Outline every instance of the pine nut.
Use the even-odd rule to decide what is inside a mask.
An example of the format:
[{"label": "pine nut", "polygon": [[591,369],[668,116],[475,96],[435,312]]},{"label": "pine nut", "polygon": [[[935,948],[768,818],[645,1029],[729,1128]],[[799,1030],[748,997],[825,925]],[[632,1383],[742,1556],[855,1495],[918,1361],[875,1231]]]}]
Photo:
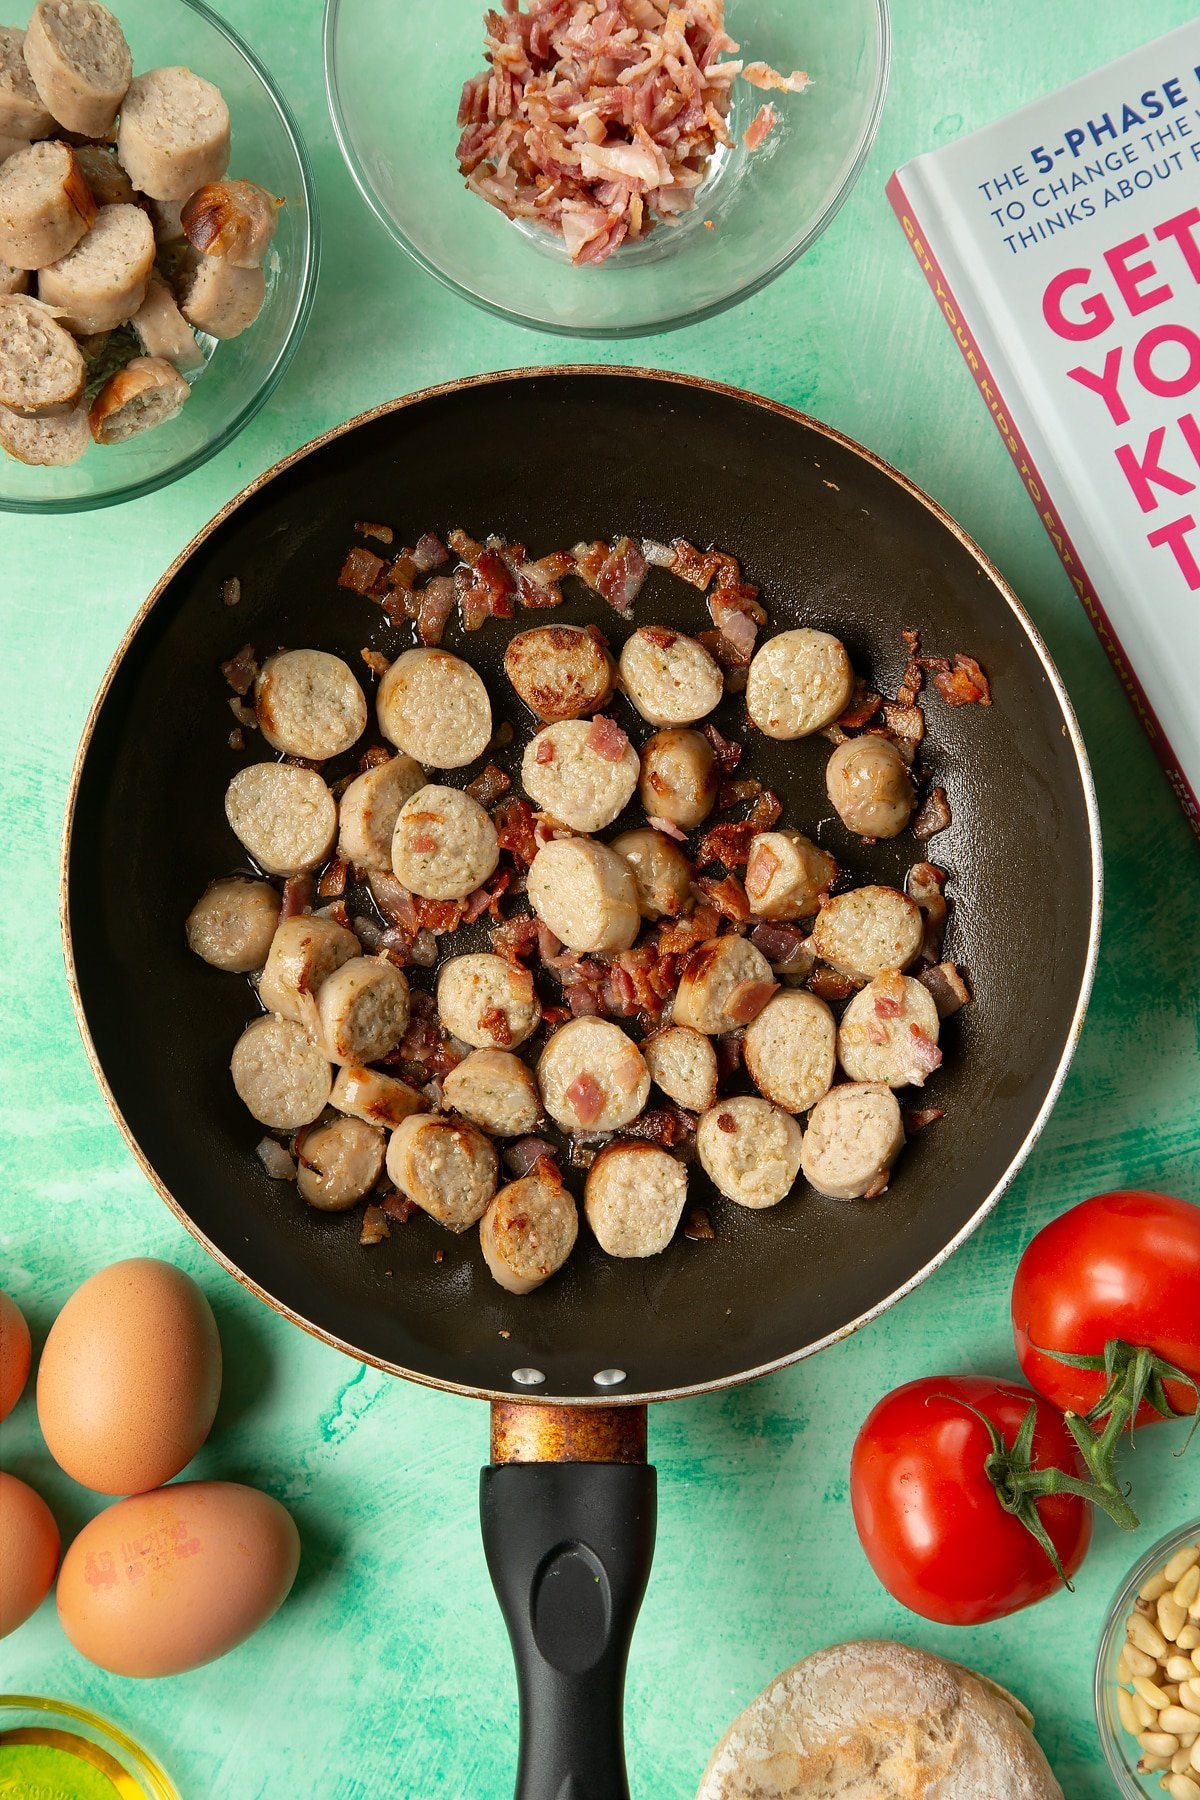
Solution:
[{"label": "pine nut", "polygon": [[1200,1800],[1200,1785],[1188,1775],[1180,1774],[1173,1774],[1169,1780],[1167,1790],[1171,1796],[1171,1800]]},{"label": "pine nut", "polygon": [[1148,1755],[1164,1757],[1169,1760],[1180,1746],[1176,1737],[1172,1734],[1154,1730],[1145,1730],[1139,1736],[1138,1741],[1140,1746]]},{"label": "pine nut", "polygon": [[[1124,1647],[1122,1653],[1126,1661],[1130,1672],[1125,1680],[1132,1682],[1133,1677],[1139,1675],[1154,1677],[1161,1666],[1157,1659],[1141,1650],[1131,1643],[1127,1643]],[[1188,1669],[1188,1679],[1195,1671],[1189,1662]]]},{"label": "pine nut", "polygon": [[1188,1607],[1200,1596],[1200,1565],[1193,1565],[1178,1582],[1173,1591],[1173,1597],[1178,1604]]},{"label": "pine nut", "polygon": [[[1122,1647],[1117,1660],[1115,1675],[1117,1684],[1121,1687],[1128,1686],[1131,1682],[1135,1672],[1129,1662],[1128,1651],[1131,1647],[1127,1645]],[[1182,1659],[1186,1662],[1187,1674],[1183,1679],[1189,1679],[1194,1671],[1189,1659]]]},{"label": "pine nut", "polygon": [[1187,1622],[1187,1610],[1169,1594],[1165,1594],[1157,1601],[1156,1612],[1159,1628],[1165,1638],[1173,1644],[1177,1639],[1178,1634]]},{"label": "pine nut", "polygon": [[1200,1726],[1200,1720],[1192,1713],[1179,1705],[1172,1705],[1160,1710],[1157,1723],[1161,1729],[1178,1737],[1192,1735]]},{"label": "pine nut", "polygon": [[1132,1694],[1131,1700],[1135,1714],[1139,1721],[1139,1730],[1149,1729],[1153,1724],[1157,1716],[1156,1710],[1149,1705],[1139,1694]]},{"label": "pine nut", "polygon": [[1148,1677],[1139,1676],[1134,1679],[1133,1686],[1135,1693],[1157,1712],[1161,1711],[1171,1704],[1170,1698],[1163,1688]]},{"label": "pine nut", "polygon": [[1140,1773],[1153,1773],[1170,1769],[1170,1759],[1161,1756],[1143,1755],[1138,1762],[1137,1767]]},{"label": "pine nut", "polygon": [[1183,1628],[1176,1641],[1177,1647],[1190,1651],[1200,1648],[1200,1625],[1190,1623]]},{"label": "pine nut", "polygon": [[1190,1746],[1184,1746],[1171,1758],[1171,1773],[1188,1773],[1192,1766],[1192,1754]]},{"label": "pine nut", "polygon": [[1117,1690],[1117,1709],[1122,1727],[1131,1736],[1137,1738],[1143,1727],[1134,1704],[1134,1696],[1122,1687]]},{"label": "pine nut", "polygon": [[1174,1587],[1191,1568],[1200,1563],[1200,1545],[1184,1545],[1170,1560],[1165,1566],[1162,1572],[1168,1586]]},{"label": "pine nut", "polygon": [[1159,1660],[1166,1652],[1166,1642],[1157,1628],[1147,1617],[1134,1613],[1127,1622],[1126,1633],[1128,1638],[1137,1648]]},{"label": "pine nut", "polygon": [[1192,1768],[1196,1773],[1200,1773],[1200,1740],[1192,1746],[1191,1754],[1192,1764]]},{"label": "pine nut", "polygon": [[1192,1679],[1195,1673],[1195,1668],[1189,1657],[1176,1651],[1168,1657],[1165,1667],[1166,1673],[1172,1681],[1182,1684]]},{"label": "pine nut", "polygon": [[[1189,1664],[1189,1674],[1180,1681],[1180,1691],[1179,1696],[1180,1704],[1186,1707],[1196,1715],[1200,1715],[1200,1680],[1191,1673]],[[1200,1718],[1198,1718],[1196,1729],[1200,1730]]]},{"label": "pine nut", "polygon": [[1165,1572],[1161,1570],[1149,1577],[1139,1590],[1138,1597],[1142,1601],[1153,1603],[1173,1585],[1167,1578]]}]

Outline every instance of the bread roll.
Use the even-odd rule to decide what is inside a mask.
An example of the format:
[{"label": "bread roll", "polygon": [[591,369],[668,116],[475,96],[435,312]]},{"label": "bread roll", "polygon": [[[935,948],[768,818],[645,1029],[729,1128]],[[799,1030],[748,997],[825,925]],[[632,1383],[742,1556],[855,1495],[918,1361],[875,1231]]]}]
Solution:
[{"label": "bread roll", "polygon": [[17,413],[0,405],[0,448],[14,459],[36,466],[63,466],[79,461],[91,442],[87,410],[82,406],[71,412],[52,416],[33,417]]},{"label": "bread roll", "polygon": [[102,444],[118,443],[175,417],[189,396],[189,386],[173,365],[162,358],[134,358],[107,381],[94,400],[90,412],[90,429],[96,442]]},{"label": "bread roll", "polygon": [[101,207],[91,232],[61,260],[40,270],[38,286],[41,301],[58,309],[68,330],[87,334],[112,330],[134,317],[146,296],[155,253],[153,229],[145,213],[136,205],[118,204]]},{"label": "bread roll", "polygon": [[118,21],[96,0],[38,0],[25,37],[24,56],[39,97],[66,130],[97,138],[108,135],[132,77],[132,55]]},{"label": "bread roll", "polygon": [[230,118],[225,102],[217,88],[185,67],[155,69],[132,80],[122,108],[117,142],[119,158],[137,188],[155,200],[184,201],[199,188],[225,175],[230,149]]},{"label": "bread roll", "polygon": [[73,339],[44,304],[27,296],[13,295],[0,300],[0,404],[27,415],[50,415],[72,411],[82,397],[86,376],[84,357]]},{"label": "bread roll", "polygon": [[72,149],[64,143],[54,140],[34,144],[10,157],[0,168],[0,258],[17,268],[39,269],[60,259],[74,247],[90,228],[97,214],[97,205]]},{"label": "bread roll", "polygon": [[24,54],[25,33],[13,26],[0,26],[0,131],[6,138],[30,140],[43,136],[54,129],[55,121],[38,94]]},{"label": "bread roll", "polygon": [[734,1722],[718,1746],[701,1781],[696,1800],[883,1800],[1032,1800],[1063,1800],[1062,1792],[1031,1732],[1031,1715],[1005,1691],[966,1668],[901,1644],[867,1639],[820,1650],[781,1675]]}]

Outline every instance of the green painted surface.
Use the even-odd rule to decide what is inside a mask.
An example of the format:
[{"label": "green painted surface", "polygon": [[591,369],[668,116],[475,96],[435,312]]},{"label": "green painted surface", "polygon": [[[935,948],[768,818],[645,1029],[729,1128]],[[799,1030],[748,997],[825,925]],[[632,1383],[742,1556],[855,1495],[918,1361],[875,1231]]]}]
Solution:
[{"label": "green painted surface", "polygon": [[[323,428],[386,397],[468,372],[555,360],[639,361],[725,378],[814,412],[898,463],[959,517],[1005,571],[1041,626],[1068,681],[1093,758],[1106,834],[1107,912],[1096,996],[1068,1085],[1038,1149],[996,1216],[925,1288],[860,1336],[808,1364],[744,1390],[658,1410],[650,1422],[662,1510],[657,1561],[631,1664],[627,1731],[636,1800],[687,1796],[727,1719],[784,1665],[839,1636],[888,1633],[973,1663],[1027,1697],[1069,1800],[1111,1795],[1091,1723],[1090,1670],[1100,1618],[1120,1576],[1155,1534],[1200,1511],[1200,1445],[1180,1464],[1171,1431],[1148,1432],[1130,1459],[1146,1522],[1137,1542],[1120,1541],[1103,1520],[1077,1592],[993,1627],[955,1634],[903,1614],[877,1586],[858,1549],[846,1500],[848,1455],[856,1423],[891,1383],[931,1370],[1013,1369],[1005,1300],[1016,1256],[1035,1226],[1078,1197],[1116,1183],[1160,1186],[1200,1201],[1200,857],[928,297],[881,193],[892,167],[1187,19],[1192,0],[1059,0],[1051,14],[1034,0],[1003,7],[895,0],[896,62],[884,130],[855,196],[811,256],[743,310],[685,333],[618,349],[536,339],[459,304],[408,264],[368,217],[343,169],[325,117],[315,1],[225,0],[226,9],[288,89],[316,159],[325,216],[325,266],[311,333],[269,410],[231,451],[175,489],[119,510],[44,523],[0,518],[5,905],[0,1241],[6,1286],[29,1312],[39,1342],[71,1285],[102,1263],[147,1250],[176,1260],[203,1281],[222,1326],[228,1372],[218,1427],[191,1472],[260,1482],[294,1508],[306,1548],[289,1606],[259,1638],[211,1668],[155,1685],[108,1678],[70,1652],[50,1604],[0,1648],[0,1686],[80,1700],[127,1726],[164,1760],[188,1800],[439,1795],[497,1800],[509,1792],[515,1733],[513,1679],[476,1532],[476,1471],[487,1450],[483,1408],[389,1381],[278,1322],[201,1256],[136,1171],[102,1105],[78,1043],[63,982],[56,919],[57,842],[70,762],[90,698],[133,610],[179,548],[242,483]],[[3,1429],[3,1463],[44,1489],[68,1537],[97,1504],[48,1465],[28,1399]]]}]

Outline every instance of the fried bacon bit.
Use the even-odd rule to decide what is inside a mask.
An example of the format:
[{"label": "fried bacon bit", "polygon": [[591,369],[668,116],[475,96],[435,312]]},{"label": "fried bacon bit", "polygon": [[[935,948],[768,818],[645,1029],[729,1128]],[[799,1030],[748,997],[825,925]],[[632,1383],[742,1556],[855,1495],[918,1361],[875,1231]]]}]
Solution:
[{"label": "fried bacon bit", "polygon": [[754,803],[747,817],[746,823],[753,827],[755,833],[770,830],[782,815],[784,809],[781,799],[770,790],[765,790]]},{"label": "fried bacon bit", "polygon": [[752,847],[747,865],[745,883],[748,894],[754,902],[765,896],[781,865],[780,859],[768,844],[755,843]]},{"label": "fried bacon bit", "polygon": [[960,653],[955,653],[953,668],[947,658],[921,658],[922,667],[932,674],[934,686],[945,702],[953,707],[971,704],[990,706],[992,702],[990,684],[983,670],[974,658]]},{"label": "fried bacon bit", "polygon": [[920,635],[917,630],[903,629],[902,634],[908,654],[908,658],[902,682],[897,694],[897,705],[915,705],[924,685],[924,673],[921,661]]},{"label": "fried bacon bit", "polygon": [[689,1209],[684,1222],[683,1235],[688,1241],[711,1241],[716,1237],[709,1213],[702,1207],[696,1206]]},{"label": "fried bacon bit", "polygon": [[356,545],[349,552],[337,580],[338,585],[363,596],[374,597],[381,588],[388,565],[377,554]]},{"label": "fried bacon bit", "polygon": [[754,654],[758,628],[755,618],[740,604],[734,602],[724,590],[719,588],[709,597],[709,606],[719,638],[714,654],[721,667],[728,669],[748,666]]},{"label": "fried bacon bit", "polygon": [[602,598],[619,613],[627,616],[644,584],[648,573],[648,565],[638,544],[626,536],[618,539],[596,573],[596,587]]},{"label": "fried bacon bit", "polygon": [[712,723],[706,723],[700,727],[702,733],[707,739],[714,752],[715,758],[723,778],[732,777],[742,758],[744,748],[740,743],[726,739]]},{"label": "fried bacon bit", "polygon": [[726,1111],[719,1114],[716,1121],[718,1129],[727,1134],[732,1134],[736,1132],[737,1126],[733,1115]]},{"label": "fried bacon bit", "polygon": [[343,899],[337,898],[326,905],[316,909],[314,916],[330,920],[346,929],[351,929],[348,911]]},{"label": "fried bacon bit", "polygon": [[715,935],[720,921],[720,916],[715,907],[709,904],[703,904],[696,907],[690,917],[671,921],[659,927],[658,943],[659,951],[665,955],[685,956],[697,946]]},{"label": "fried bacon bit", "polygon": [[719,1084],[725,1086],[734,1079],[742,1066],[744,1050],[744,1031],[736,1031],[721,1035],[714,1046],[716,1054]]},{"label": "fried bacon bit", "polygon": [[724,1010],[736,1023],[748,1025],[756,1019],[779,988],[779,982],[751,979],[737,984],[726,1001]]},{"label": "fried bacon bit", "polygon": [[715,907],[721,915],[735,924],[745,923],[749,919],[751,910],[745,887],[735,875],[729,875],[723,878],[700,877],[695,885]]},{"label": "fried bacon bit", "polygon": [[376,905],[384,917],[403,930],[415,935],[421,926],[412,895],[395,877],[385,872],[373,871],[368,874],[368,886]]},{"label": "fried bacon bit", "polygon": [[905,1109],[902,1116],[906,1136],[911,1138],[930,1125],[945,1117],[944,1109],[933,1107],[927,1108],[913,1108]]},{"label": "fried bacon bit", "polygon": [[359,760],[358,767],[360,772],[364,773],[374,768],[380,767],[393,760],[394,753],[382,745],[374,745],[365,750]]},{"label": "fried bacon bit", "polygon": [[604,1094],[598,1082],[588,1071],[583,1071],[565,1090],[564,1098],[570,1106],[582,1127],[587,1128],[595,1125],[602,1116],[604,1109]]},{"label": "fried bacon bit", "polygon": [[450,550],[460,557],[462,561],[473,567],[483,552],[484,546],[472,538],[461,528],[455,528],[449,532],[446,540]]},{"label": "fried bacon bit", "polygon": [[480,774],[464,790],[484,808],[490,808],[500,797],[512,788],[512,779],[494,763],[489,763]]},{"label": "fried bacon bit", "polygon": [[765,923],[757,926],[750,936],[750,941],[775,969],[793,973],[810,974],[814,965],[814,956],[805,933],[797,927],[785,924]]},{"label": "fried bacon bit", "polygon": [[868,687],[861,677],[856,677],[852,698],[847,708],[835,723],[847,731],[864,728],[873,720],[883,703],[882,696]]},{"label": "fried bacon bit", "polygon": [[610,552],[608,545],[601,540],[596,540],[591,542],[582,541],[574,546],[571,552],[574,573],[593,591],[598,592],[599,573]]},{"label": "fried bacon bit", "polygon": [[[585,741],[587,748],[604,760],[615,764],[621,762],[629,748],[629,740],[625,732],[611,719],[600,714],[592,722]],[[535,760],[543,761],[540,744]],[[549,745],[550,752],[553,757],[553,745]]]},{"label": "fried bacon bit", "polygon": [[286,919],[300,915],[308,910],[312,901],[314,889],[313,877],[309,874],[303,874],[288,877],[284,884],[280,918]]},{"label": "fried bacon bit", "polygon": [[420,642],[426,646],[435,646],[440,644],[456,598],[454,581],[450,577],[438,576],[430,580],[418,595],[417,626]]},{"label": "fried bacon bit", "polygon": [[559,583],[564,575],[575,571],[575,559],[567,553],[556,553],[535,562],[528,562],[516,567],[517,600],[525,609],[542,609],[556,607],[564,603],[564,597]]},{"label": "fried bacon bit", "polygon": [[235,727],[230,733],[227,740],[228,749],[238,751],[245,748],[245,738],[241,727]]},{"label": "fried bacon bit", "polygon": [[953,962],[944,962],[920,968],[916,977],[927,989],[933,998],[940,1019],[949,1018],[972,1000],[971,992],[960,969]]},{"label": "fried bacon bit", "polygon": [[367,1206],[364,1213],[359,1241],[362,1246],[373,1246],[389,1238],[391,1234],[388,1220],[381,1206],[372,1204]]},{"label": "fried bacon bit", "polygon": [[345,895],[349,872],[349,864],[345,860],[335,859],[329,863],[321,875],[317,887],[317,897],[324,899],[337,899]]},{"label": "fried bacon bit", "polygon": [[744,802],[757,799],[763,792],[762,783],[755,778],[722,782],[719,788],[716,811],[728,810]]},{"label": "fried bacon bit", "polygon": [[227,607],[231,607],[240,603],[242,592],[240,579],[236,576],[227,579],[222,585],[222,602]]},{"label": "fried bacon bit", "polygon": [[540,766],[545,766],[554,761],[555,755],[554,741],[542,733],[538,738],[535,753],[535,762]]},{"label": "fried bacon bit", "polygon": [[906,1059],[906,1072],[913,1085],[923,1086],[925,1077],[942,1065],[943,1053],[936,1043],[914,1023],[909,1029],[909,1039],[904,1048],[911,1053]]},{"label": "fried bacon bit", "polygon": [[450,554],[446,547],[436,535],[428,533],[420,537],[417,544],[410,554],[412,563],[419,573],[428,573],[450,562]]},{"label": "fried bacon bit", "polygon": [[503,1159],[510,1173],[517,1179],[524,1177],[543,1159],[552,1161],[555,1155],[554,1146],[545,1140],[536,1136],[529,1136],[514,1141],[504,1148]]},{"label": "fried bacon bit", "polygon": [[492,948],[494,953],[516,964],[534,952],[539,942],[539,921],[530,914],[520,914],[503,922],[492,932]]},{"label": "fried bacon bit", "polygon": [[689,1114],[678,1108],[647,1108],[632,1125],[622,1128],[622,1138],[648,1142],[669,1150],[688,1144],[695,1134],[696,1124]]},{"label": "fried bacon bit", "polygon": [[755,88],[798,94],[804,92],[811,83],[810,77],[802,71],[794,71],[786,77],[765,62],[753,62],[745,65],[742,70],[742,78]]},{"label": "fried bacon bit", "polygon": [[712,550],[700,552],[686,540],[681,538],[674,541],[672,560],[669,565],[674,574],[704,592],[708,589],[721,566],[722,560],[721,554]]},{"label": "fried bacon bit", "polygon": [[419,1210],[413,1201],[402,1195],[394,1188],[380,1197],[379,1207],[389,1221],[402,1225],[407,1224]]},{"label": "fried bacon bit", "polygon": [[663,835],[677,842],[687,842],[686,833],[673,822],[658,815],[647,815],[647,822],[649,826]]},{"label": "fried bacon bit", "polygon": [[433,995],[421,989],[413,989],[410,998],[410,1019],[404,1035],[396,1049],[379,1060],[385,1067],[398,1068],[403,1078],[412,1086],[419,1087],[448,1073],[461,1059],[459,1052],[454,1049],[439,1018]]},{"label": "fried bacon bit", "polygon": [[386,546],[391,546],[394,539],[394,532],[390,526],[370,521],[356,521],[354,528],[357,534],[378,541]]},{"label": "fried bacon bit", "polygon": [[452,933],[461,925],[465,910],[465,901],[461,899],[451,900],[434,900],[419,896],[413,896],[413,903],[421,929],[436,934]]},{"label": "fried bacon bit", "polygon": [[297,1167],[294,1158],[284,1145],[266,1135],[256,1146],[256,1153],[268,1177],[274,1180],[295,1180],[297,1176]]},{"label": "fried bacon bit", "polygon": [[500,849],[507,851],[521,870],[528,870],[538,849],[535,833],[536,812],[526,799],[504,800],[496,809],[493,818]]},{"label": "fried bacon bit", "polygon": [[380,652],[370,648],[363,648],[360,653],[362,660],[369,670],[378,678],[382,678],[391,665],[388,658]]},{"label": "fried bacon bit", "polygon": [[509,1048],[513,1042],[513,1036],[509,1020],[504,1010],[498,1007],[490,1007],[482,1013],[479,1021],[480,1027],[498,1047]]},{"label": "fried bacon bit", "polygon": [[757,831],[756,826],[749,820],[737,823],[726,823],[715,826],[704,835],[697,850],[695,865],[698,870],[719,862],[729,870],[745,866],[748,859],[751,842]]},{"label": "fried bacon bit", "polygon": [[948,828],[952,822],[952,815],[945,789],[939,786],[932,789],[920,806],[912,822],[913,833],[918,839],[926,840]]},{"label": "fried bacon bit", "polygon": [[[413,595],[418,569],[411,553],[407,549],[399,552],[390,562],[384,584],[392,593],[393,601],[384,600],[385,609],[397,617],[415,617],[415,600]],[[401,596],[398,604],[394,596]]]},{"label": "fried bacon bit", "polygon": [[946,871],[927,861],[912,866],[906,878],[905,891],[923,913],[925,920],[925,935],[920,958],[927,964],[939,963],[942,940],[946,926],[948,909],[943,890],[947,879]]},{"label": "fried bacon bit", "polygon": [[887,1191],[890,1181],[890,1169],[885,1169],[863,1193],[863,1199],[873,1199],[879,1197]]},{"label": "fried bacon bit", "polygon": [[232,657],[220,665],[221,672],[229,686],[238,697],[244,697],[251,689],[260,670],[253,646],[247,643]]},{"label": "fried bacon bit", "polygon": [[846,1000],[855,990],[855,982],[850,978],[828,968],[815,968],[806,983],[807,988],[818,997],[828,1002]]}]

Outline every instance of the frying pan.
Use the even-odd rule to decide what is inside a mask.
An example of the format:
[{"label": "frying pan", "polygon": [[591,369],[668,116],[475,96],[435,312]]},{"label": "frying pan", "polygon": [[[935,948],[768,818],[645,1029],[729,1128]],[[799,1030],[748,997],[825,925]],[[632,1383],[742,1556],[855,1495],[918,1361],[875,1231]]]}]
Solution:
[{"label": "frying pan", "polygon": [[[283,1315],[352,1355],[414,1380],[492,1402],[494,1452],[481,1481],[485,1548],[517,1657],[522,1712],[520,1800],[606,1800],[627,1795],[620,1715],[628,1644],[650,1566],[655,1473],[645,1465],[646,1403],[744,1381],[812,1353],[870,1320],[940,1265],[992,1208],[1031,1148],[1065,1077],[1090,990],[1100,925],[1100,856],[1095,801],[1079,730],[1060,680],[1028,616],[977,548],[931,500],[868,451],[795,411],[708,382],[619,370],[569,368],[468,379],[375,410],[285,460],[234,500],[185,551],[143,607],[112,664],[89,719],[74,773],[64,850],[63,907],[68,972],[81,1031],[99,1082],[135,1157],[182,1222],[233,1275]],[[951,709],[930,697],[926,766],[949,791],[954,821],[931,848],[952,874],[949,952],[968,969],[976,1000],[947,1025],[935,1099],[947,1116],[908,1144],[885,1198],[847,1206],[802,1189],[762,1214],[730,1205],[691,1179],[714,1224],[711,1241],[679,1240],[652,1261],[615,1262],[584,1240],[561,1275],[526,1299],[509,1297],[485,1272],[475,1234],[453,1239],[422,1215],[367,1251],[352,1220],[307,1210],[289,1184],[269,1181],[252,1152],[258,1134],[228,1080],[229,1051],[255,1007],[244,983],[204,966],[185,951],[181,922],[210,878],[245,864],[223,818],[222,795],[234,768],[263,750],[230,751],[228,695],[216,666],[238,647],[317,646],[356,658],[364,642],[395,655],[405,642],[374,604],[335,586],[356,518],[390,522],[400,543],[457,526],[526,543],[535,556],[598,536],[686,537],[733,551],[762,591],[774,629],[809,623],[833,628],[883,691],[895,692],[906,657],[900,629],[919,626],[928,652],[974,654],[992,678],[994,706]],[[788,821],[809,826],[857,878],[897,883],[924,851],[910,837],[866,847],[828,816],[822,740],[780,745],[753,734],[743,769],[781,792]],[[507,635],[529,619],[446,640],[480,667],[498,712],[529,732],[500,666]],[[667,573],[653,572],[636,616],[694,631],[707,625],[702,597]],[[567,622],[595,619],[616,643],[629,626],[581,591],[554,617]],[[740,701],[715,715],[727,732],[746,737]],[[236,611],[222,604],[223,582],[241,581]],[[647,733],[621,700],[617,714],[636,737]]]}]

